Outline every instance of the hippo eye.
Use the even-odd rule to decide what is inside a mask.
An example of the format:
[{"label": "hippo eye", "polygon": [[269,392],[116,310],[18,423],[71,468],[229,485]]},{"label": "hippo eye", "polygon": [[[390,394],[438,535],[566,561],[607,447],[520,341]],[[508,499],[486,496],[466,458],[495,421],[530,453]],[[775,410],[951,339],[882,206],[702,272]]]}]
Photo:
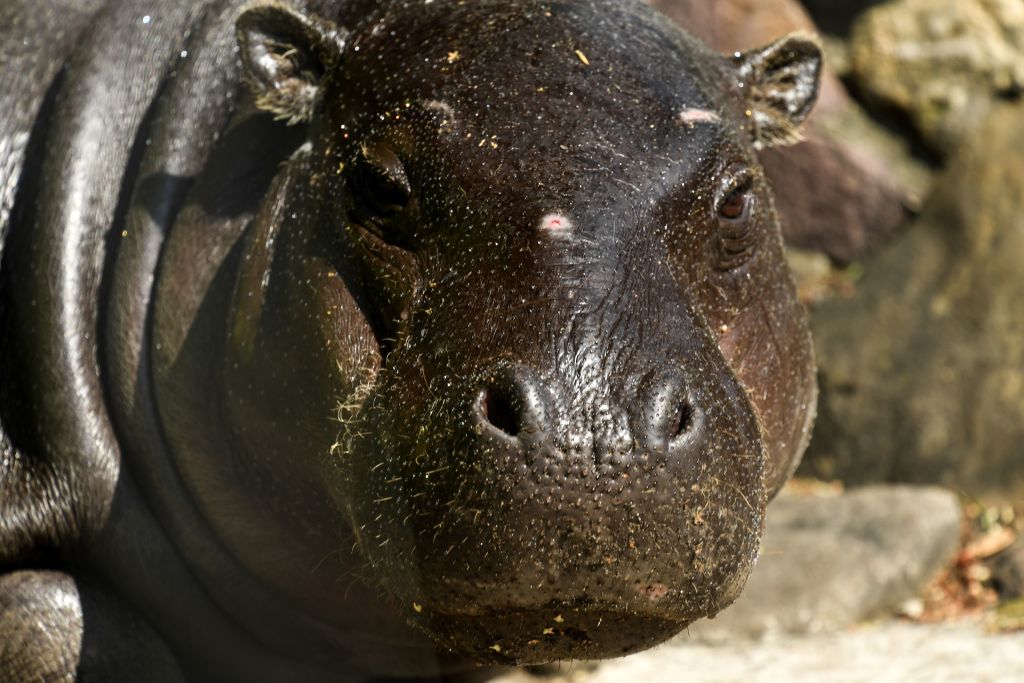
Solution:
[{"label": "hippo eye", "polygon": [[723,219],[731,221],[743,220],[749,213],[750,198],[749,193],[749,189],[741,188],[736,188],[731,191],[722,201],[719,205],[718,210],[718,215]]},{"label": "hippo eye", "polygon": [[737,166],[729,169],[722,179],[716,197],[716,210],[719,221],[736,223],[745,221],[750,217],[754,201],[753,192],[753,176],[750,170],[743,166]]},{"label": "hippo eye", "polygon": [[753,177],[749,172],[741,170],[730,174],[723,182],[716,205],[716,212],[718,221],[717,244],[717,263],[719,270],[732,270],[744,264],[755,250],[758,233],[755,220],[751,220],[756,202],[756,197],[753,191]]},{"label": "hippo eye", "polygon": [[363,145],[360,150],[360,155],[349,177],[349,185],[354,203],[354,219],[366,227],[378,230],[386,220],[398,213],[407,206],[411,198],[411,187],[403,166],[401,162],[393,150],[381,144]]}]

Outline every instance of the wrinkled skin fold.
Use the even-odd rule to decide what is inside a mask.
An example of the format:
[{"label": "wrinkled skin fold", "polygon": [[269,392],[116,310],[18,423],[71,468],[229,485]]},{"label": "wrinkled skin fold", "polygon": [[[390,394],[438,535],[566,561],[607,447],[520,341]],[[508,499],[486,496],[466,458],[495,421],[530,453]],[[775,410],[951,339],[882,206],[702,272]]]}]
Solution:
[{"label": "wrinkled skin fold", "polygon": [[[611,1],[338,4],[238,3],[228,0],[140,14],[103,8],[69,27],[87,43],[69,58],[45,62],[55,85],[33,95],[42,123],[26,127],[26,158],[3,229],[1,369],[16,391],[0,397],[4,455],[0,494],[0,559],[15,572],[0,583],[0,602],[37,606],[66,627],[46,655],[0,664],[5,680],[24,681],[71,666],[84,681],[152,659],[159,680],[366,680],[382,676],[432,676],[466,667],[623,655],[660,642],[736,599],[756,559],[766,504],[793,471],[806,444],[816,392],[808,327],[783,260],[778,221],[755,149],[793,141],[817,94],[821,51],[807,36],[791,36],[743,55],[718,56],[641,4]],[[126,613],[139,622],[139,647],[77,661]],[[127,85],[113,108],[94,104],[108,79]],[[23,615],[0,629],[23,638],[30,624]],[[112,133],[105,151],[87,155],[104,125]],[[113,35],[128,41],[114,58],[102,51]]]}]

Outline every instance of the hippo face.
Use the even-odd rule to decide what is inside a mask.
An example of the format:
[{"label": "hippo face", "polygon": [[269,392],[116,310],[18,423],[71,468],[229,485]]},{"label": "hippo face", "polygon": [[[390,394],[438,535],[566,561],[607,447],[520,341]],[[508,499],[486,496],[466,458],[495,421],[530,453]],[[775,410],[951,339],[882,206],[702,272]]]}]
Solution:
[{"label": "hippo face", "polygon": [[[756,556],[766,502],[791,472],[803,450],[814,405],[813,361],[805,321],[786,270],[770,192],[753,152],[759,146],[789,139],[815,99],[820,56],[814,44],[796,37],[731,60],[716,56],[642,6],[620,3],[437,2],[390,8],[353,34],[275,5],[250,10],[239,21],[243,58],[262,107],[308,125],[310,144],[304,149],[303,238],[281,211],[251,247],[236,295],[238,317],[228,355],[280,330],[246,328],[256,306],[259,318],[293,322],[315,340],[304,367],[291,378],[336,403],[337,420],[302,426],[301,441],[323,444],[321,478],[379,583],[415,624],[444,646],[482,661],[529,662],[623,654],[668,638],[698,617],[713,615],[738,596]],[[324,283],[308,302],[254,294],[245,284],[268,278]],[[275,393],[270,386],[255,398],[235,390],[235,417],[274,410],[246,405]],[[303,243],[302,257],[269,256],[269,243]]]}]

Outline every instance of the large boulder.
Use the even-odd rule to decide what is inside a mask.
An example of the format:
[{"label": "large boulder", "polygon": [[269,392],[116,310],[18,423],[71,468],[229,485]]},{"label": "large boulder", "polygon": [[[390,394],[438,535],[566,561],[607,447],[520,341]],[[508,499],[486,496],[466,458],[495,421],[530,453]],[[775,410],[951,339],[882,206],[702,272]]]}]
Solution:
[{"label": "large boulder", "polygon": [[939,181],[919,220],[869,264],[853,299],[829,302],[815,313],[813,320],[822,389],[814,437],[803,467],[804,473],[856,483],[874,481],[936,482],[992,498],[1024,496],[1024,218],[1024,104],[1001,106],[979,127]]},{"label": "large boulder", "polygon": [[895,0],[866,12],[853,29],[851,54],[854,77],[867,94],[905,111],[930,146],[944,154],[952,152],[964,139],[973,137],[973,131],[999,97],[1019,95],[1024,88],[1024,3],[1019,0]]}]

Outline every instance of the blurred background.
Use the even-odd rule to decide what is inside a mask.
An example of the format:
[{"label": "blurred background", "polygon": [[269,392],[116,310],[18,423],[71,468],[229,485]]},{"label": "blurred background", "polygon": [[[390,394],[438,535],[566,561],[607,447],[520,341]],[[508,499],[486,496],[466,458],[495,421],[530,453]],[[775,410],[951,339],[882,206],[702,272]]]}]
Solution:
[{"label": "blurred background", "polygon": [[502,683],[545,681],[629,682],[832,681],[1024,682],[1024,174],[1024,0],[649,0],[651,4],[721,52],[743,51],[799,29],[820,35],[828,59],[820,101],[806,128],[805,141],[790,148],[764,151],[762,161],[773,186],[800,295],[811,310],[821,391],[814,437],[796,478],[770,507],[760,561],[742,597],[716,619],[697,624],[670,643],[645,653],[601,664],[580,662],[507,675]]}]

